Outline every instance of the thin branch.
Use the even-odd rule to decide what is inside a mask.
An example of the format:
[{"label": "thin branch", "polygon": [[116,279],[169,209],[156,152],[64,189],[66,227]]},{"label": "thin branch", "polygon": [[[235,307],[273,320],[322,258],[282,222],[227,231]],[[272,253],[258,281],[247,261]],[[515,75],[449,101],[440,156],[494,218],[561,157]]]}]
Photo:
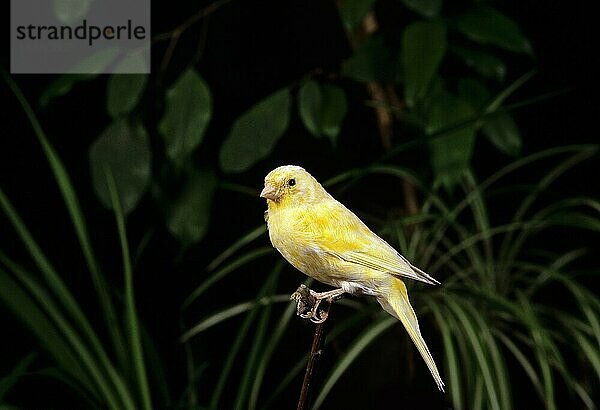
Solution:
[{"label": "thin branch", "polygon": [[[310,354],[308,360],[298,403],[297,410],[304,410],[308,408],[313,377],[318,361],[321,356],[324,339],[323,335],[324,331],[325,322],[317,323],[315,330]],[[328,303],[327,314],[329,310],[330,306]]]},{"label": "thin branch", "polygon": [[339,299],[342,295],[337,295],[326,298],[326,307],[323,309],[319,309],[321,300],[316,298],[313,293],[306,285],[302,285],[292,294],[291,299],[296,301],[297,305],[297,316],[308,319],[317,324],[315,331],[301,390],[297,406],[297,410],[304,410],[308,408],[312,384],[312,380],[320,357],[322,352],[322,347],[324,343],[324,330],[325,322],[328,318],[331,305],[334,301]]},{"label": "thin branch", "polygon": [[197,22],[205,17],[206,17],[228,3],[233,0],[217,0],[206,7],[200,10],[174,29],[170,31],[163,33],[157,35],[152,38],[152,43],[158,42],[171,39],[175,37],[178,37]]}]

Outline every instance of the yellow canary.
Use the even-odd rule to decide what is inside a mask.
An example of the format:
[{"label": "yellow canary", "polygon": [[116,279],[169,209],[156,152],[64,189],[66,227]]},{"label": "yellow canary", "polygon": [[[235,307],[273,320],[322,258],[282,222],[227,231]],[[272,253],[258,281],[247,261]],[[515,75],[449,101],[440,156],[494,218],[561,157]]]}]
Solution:
[{"label": "yellow canary", "polygon": [[260,196],[267,199],[268,210],[265,215],[271,242],[287,261],[300,271],[321,282],[338,288],[332,291],[312,294],[319,300],[347,293],[374,296],[383,309],[401,321],[427,365],[439,389],[444,391],[444,384],[434,361],[420,332],[417,318],[410,304],[406,287],[401,278],[408,278],[431,284],[440,284],[433,278],[412,264],[385,241],[375,234],[353,213],[329,194],[314,177],[301,167],[289,165],[274,169],[266,176],[264,186]]}]

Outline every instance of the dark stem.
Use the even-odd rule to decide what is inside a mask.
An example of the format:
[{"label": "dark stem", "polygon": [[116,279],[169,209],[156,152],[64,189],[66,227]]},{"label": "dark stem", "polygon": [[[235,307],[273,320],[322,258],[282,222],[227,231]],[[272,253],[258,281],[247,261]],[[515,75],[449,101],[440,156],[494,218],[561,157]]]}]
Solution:
[{"label": "dark stem", "polygon": [[[299,398],[297,408],[297,410],[305,410],[308,408],[312,384],[313,375],[314,375],[318,361],[321,356],[323,343],[324,343],[324,329],[326,321],[325,321],[316,325],[311,350],[309,357]],[[326,314],[329,314],[330,305],[331,304],[327,303]]]}]

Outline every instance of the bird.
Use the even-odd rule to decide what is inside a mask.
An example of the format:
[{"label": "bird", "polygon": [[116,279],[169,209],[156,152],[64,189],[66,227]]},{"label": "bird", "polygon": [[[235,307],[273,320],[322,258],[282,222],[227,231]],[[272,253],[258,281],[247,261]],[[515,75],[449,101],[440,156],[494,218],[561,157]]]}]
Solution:
[{"label": "bird", "polygon": [[327,285],[334,286],[334,290],[318,293],[311,290],[311,295],[319,302],[325,299],[331,301],[344,294],[373,296],[382,308],[401,322],[424,360],[440,391],[444,391],[444,384],[433,358],[421,334],[417,318],[409,300],[406,286],[402,279],[410,279],[433,285],[441,283],[412,264],[384,240],[374,233],[351,211],[331,196],[313,176],[302,167],[293,164],[277,167],[266,175],[260,197],[266,199],[267,209],[265,216],[270,240],[273,246],[290,264],[303,273]]}]

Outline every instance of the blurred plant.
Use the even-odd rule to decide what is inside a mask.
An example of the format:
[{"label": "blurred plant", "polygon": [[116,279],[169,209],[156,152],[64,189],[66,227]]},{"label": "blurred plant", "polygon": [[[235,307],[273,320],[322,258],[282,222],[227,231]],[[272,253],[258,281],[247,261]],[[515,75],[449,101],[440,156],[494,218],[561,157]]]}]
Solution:
[{"label": "blurred plant", "polygon": [[[470,164],[476,136],[482,134],[499,150],[512,156],[519,155],[522,144],[518,127],[501,103],[532,74],[526,75],[507,87],[508,70],[503,55],[532,56],[532,47],[514,21],[488,4],[473,3],[457,9],[439,0],[401,1],[411,18],[399,34],[396,27],[380,29],[376,11],[378,6],[392,8],[398,6],[372,0],[347,0],[340,3],[340,17],[355,52],[341,64],[340,72],[324,73],[320,70],[263,98],[236,120],[218,150],[220,171],[227,174],[241,173],[268,157],[289,127],[292,109],[297,108],[298,115],[308,132],[316,137],[327,137],[335,146],[349,108],[344,85],[350,81],[365,85],[377,119],[383,145],[390,150],[395,142],[393,124],[396,118],[403,134],[410,135],[429,146],[431,168],[451,189]],[[107,160],[111,165],[125,215],[133,210],[148,187],[153,186],[154,197],[163,209],[168,229],[185,244],[201,241],[207,230],[218,171],[195,163],[192,154],[199,149],[213,115],[211,89],[194,67],[188,66],[170,87],[157,90],[164,95],[165,110],[157,126],[143,114],[142,109],[148,78],[144,75],[112,75],[107,82],[107,111],[113,121],[90,148],[90,162],[95,190],[105,207],[111,207],[100,163]],[[173,51],[184,32],[210,14],[228,4],[230,0],[220,0],[200,10],[172,31],[155,36],[154,43],[169,40],[158,81],[168,67]],[[98,78],[91,75],[64,75],[55,80],[41,97],[42,106],[47,106],[55,98],[68,93],[76,83]],[[163,139],[162,144],[150,144],[147,127],[155,127]],[[125,58],[122,64],[140,65],[144,49]],[[98,70],[116,57],[105,57],[86,63]],[[161,146],[165,154],[151,155],[151,146]],[[297,103],[294,108],[292,93],[297,95]]]},{"label": "blurred plant", "polygon": [[[514,66],[535,64],[532,47],[515,22],[486,2],[474,1],[458,4],[436,0],[344,0],[339,4],[339,24],[343,24],[352,52],[333,73],[319,67],[278,89],[265,90],[265,95],[232,122],[226,137],[217,136],[214,146],[205,142],[214,115],[213,92],[196,67],[201,52],[173,68],[174,48],[190,28],[231,2],[218,0],[189,17],[176,28],[153,38],[153,48],[168,43],[157,75],[110,75],[106,81],[106,112],[111,120],[89,148],[91,183],[102,205],[115,211],[123,259],[124,282],[122,303],[115,302],[94,254],[87,225],[67,173],[31,109],[11,79],[5,76],[27,115],[48,160],[66,205],[97,294],[104,325],[101,332],[91,321],[1,190],[0,205],[36,266],[27,269],[0,251],[0,299],[20,318],[55,360],[58,368],[42,372],[69,384],[94,406],[149,408],[159,401],[149,391],[169,391],[160,374],[149,381],[144,363],[151,360],[153,373],[160,373],[160,358],[152,356],[152,343],[137,320],[132,283],[132,272],[124,220],[144,201],[153,201],[164,214],[164,225],[185,250],[202,240],[206,241],[218,187],[256,196],[257,190],[237,184],[237,177],[262,162],[269,162],[296,115],[309,136],[327,139],[333,149],[341,144],[347,119],[357,111],[356,100],[372,108],[384,155],[370,167],[349,170],[328,182],[341,193],[379,174],[400,178],[405,188],[404,212],[378,224],[379,232],[421,267],[443,279],[444,287],[414,291],[425,328],[428,317],[440,333],[450,394],[454,408],[509,408],[513,406],[510,372],[523,372],[546,407],[554,408],[563,389],[591,409],[600,368],[600,300],[584,286],[586,278],[570,268],[585,250],[569,248],[534,251],[535,239],[560,227],[570,234],[577,229],[599,231],[598,202],[592,198],[567,198],[535,208],[552,182],[565,171],[596,152],[596,147],[576,146],[556,148],[520,158],[523,142],[510,110],[531,102],[505,103],[532,76],[532,71],[518,77]],[[278,313],[271,304],[289,301],[287,294],[276,294],[281,264],[277,261],[255,297],[219,308],[184,329],[181,340],[187,356],[188,380],[178,401],[164,400],[161,405],[217,408],[228,402],[224,389],[238,383],[233,402],[236,408],[273,408],[304,367],[305,356],[277,365],[286,369],[275,387],[265,385],[294,314],[293,304]],[[316,397],[315,407],[321,407],[340,378],[364,350],[397,322],[366,305],[350,299],[340,302],[354,311],[329,332],[327,342],[346,346]],[[205,299],[218,283],[254,267],[274,252],[270,246],[254,246],[266,233],[263,225],[245,233],[207,266],[206,276],[184,302],[182,316],[172,320],[190,322],[191,306]],[[217,324],[244,314],[209,396],[203,398],[196,390],[205,370],[219,359],[191,343]],[[516,160],[480,183],[471,165],[476,138],[482,138]],[[499,180],[539,161],[564,155],[568,157],[533,186],[491,190]],[[40,109],[46,109],[84,81],[105,81],[96,74],[67,74],[56,78],[39,98]],[[397,157],[420,145],[428,147],[429,165],[413,171],[395,166]],[[94,72],[118,60],[118,53],[110,49],[80,63]],[[0,380],[0,398],[32,366],[28,357],[9,376]],[[514,215],[507,221],[490,221],[491,202]],[[548,301],[545,294],[558,289],[571,296],[560,301]],[[121,64],[139,65],[140,53],[134,53]],[[217,161],[198,161],[198,152]]]},{"label": "blurred plant", "polygon": [[[560,398],[555,393],[563,387],[586,408],[594,408],[593,392],[600,377],[600,298],[584,286],[585,276],[569,267],[589,249],[569,249],[567,242],[555,250],[535,249],[535,238],[557,234],[561,229],[600,232],[600,202],[588,197],[567,198],[536,208],[534,204],[543,202],[543,195],[557,178],[572,167],[596,154],[597,146],[567,146],[543,151],[513,162],[479,183],[469,171],[460,181],[464,199],[452,205],[443,199],[440,179],[431,191],[410,170],[385,164],[349,171],[328,182],[347,189],[359,181],[386,175],[409,180],[423,192],[424,202],[419,213],[382,222],[380,233],[412,260],[443,281],[442,287],[416,289],[416,307],[424,323],[429,316],[437,327],[444,350],[445,374],[454,408],[485,408],[504,409],[513,407],[510,360],[526,375],[545,408],[556,408]],[[271,311],[268,304],[288,300],[285,295],[268,296],[266,284],[255,302],[242,302],[206,316],[183,335],[185,341],[237,315],[246,314],[246,319],[229,354],[228,363],[235,361],[242,341],[247,337],[252,322],[257,322],[256,334],[240,386],[250,382],[246,377],[253,375],[251,389],[240,387],[236,401],[242,407],[265,407],[292,382],[297,381],[307,358],[302,355],[276,389],[263,387],[263,376],[273,364],[270,360],[283,338],[294,312],[294,305],[288,306],[277,322],[268,327]],[[326,342],[347,345],[317,395],[313,408],[320,408],[336,383],[363,351],[389,328],[399,323],[371,305],[346,300],[339,303],[357,311],[337,323]],[[187,302],[192,302],[211,287],[239,269],[251,270],[250,262],[269,253],[268,249],[255,248],[236,256],[241,248],[257,239],[264,229],[257,229],[231,246],[218,261],[222,265],[193,292]],[[567,156],[533,186],[498,188],[498,181],[546,159]],[[495,205],[513,212],[508,221],[494,224],[489,220],[488,203],[493,200]],[[546,292],[558,292],[569,297],[547,300]],[[355,334],[361,326],[366,329],[346,342],[339,334]],[[514,189],[524,192],[520,202],[514,203]],[[259,393],[271,390],[272,396],[265,399]],[[226,367],[221,382],[228,378],[230,367]]]},{"label": "blurred plant", "polygon": [[[46,369],[42,373],[56,378],[70,386],[92,405],[102,407],[134,409],[139,408],[152,409],[140,331],[134,298],[132,269],[125,229],[125,221],[110,164],[104,162],[104,175],[106,188],[115,214],[123,260],[124,285],[123,304],[123,324],[118,318],[116,305],[113,301],[90,242],[86,221],[80,208],[78,199],[67,172],[53,147],[49,143],[39,122],[24,96],[10,76],[3,72],[3,77],[17,98],[28,118],[47,159],[70,217],[96,291],[102,311],[105,330],[110,336],[110,343],[103,343],[98,332],[98,326],[93,326],[75,297],[34,238],[4,192],[0,188],[0,207],[36,266],[32,271],[20,265],[4,252],[0,251],[0,298],[38,339],[57,364],[57,368]],[[18,366],[14,376],[22,373]]]}]

